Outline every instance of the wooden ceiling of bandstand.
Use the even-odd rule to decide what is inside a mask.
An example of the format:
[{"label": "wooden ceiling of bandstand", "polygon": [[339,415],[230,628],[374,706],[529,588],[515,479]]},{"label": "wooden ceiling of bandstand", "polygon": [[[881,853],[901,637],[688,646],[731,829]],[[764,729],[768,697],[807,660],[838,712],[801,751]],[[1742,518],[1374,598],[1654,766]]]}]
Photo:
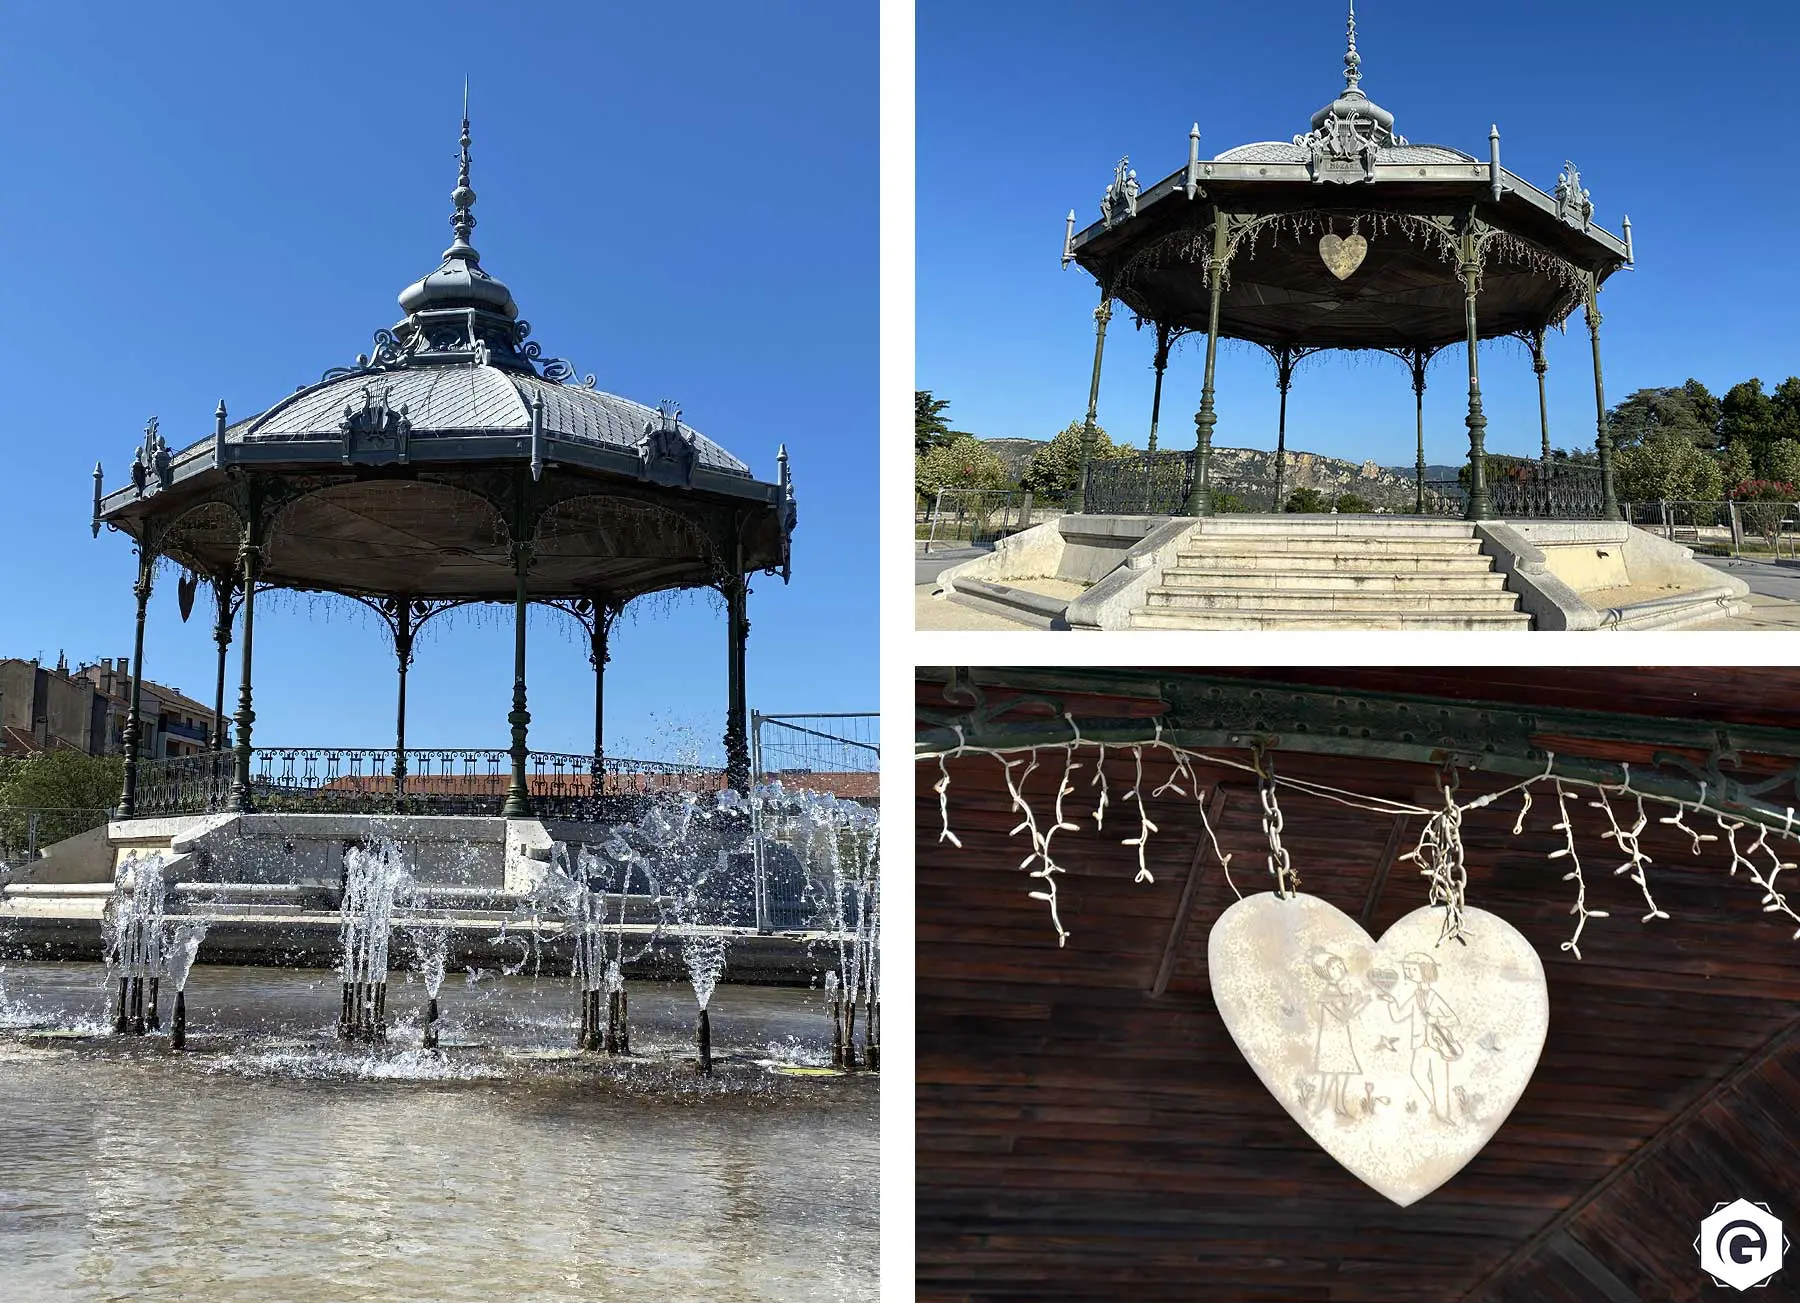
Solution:
[{"label": "wooden ceiling of bandstand", "polygon": [[[1019,862],[1026,854],[995,759],[975,756],[950,763],[949,814],[962,849],[940,841],[935,764],[919,768],[917,809],[917,1297],[930,1300],[1131,1299],[1529,1303],[1654,1303],[1725,1296],[1701,1271],[1692,1241],[1715,1203],[1750,1197],[1800,1226],[1800,945],[1715,845],[1696,856],[1682,831],[1654,823],[1645,835],[1652,892],[1671,920],[1642,923],[1643,903],[1583,798],[1574,821],[1594,907],[1612,915],[1588,923],[1578,960],[1560,948],[1574,927],[1553,797],[1540,792],[1516,837],[1517,796],[1467,814],[1468,900],[1517,926],[1543,957],[1550,993],[1550,1032],[1532,1082],[1500,1131],[1457,1176],[1410,1209],[1389,1204],[1314,1145],[1262,1086],[1225,1031],[1208,992],[1206,932],[1234,896],[1202,839],[1196,803],[1171,796],[1152,802],[1154,884],[1139,885],[1116,794],[1129,786],[1129,757],[1113,759],[1114,803],[1104,836],[1094,833],[1087,799],[1070,799],[1084,830],[1059,837],[1064,949]],[[1262,670],[1240,672],[1253,678],[1789,727],[1800,721],[1800,673],[1780,670]],[[1422,824],[1287,792],[1285,840],[1304,886],[1379,933],[1426,900],[1423,880],[1394,854],[1412,848]],[[1433,765],[1288,753],[1278,754],[1280,773],[1430,807],[1439,800]],[[1266,846],[1254,784],[1241,771],[1207,771],[1219,837],[1241,890],[1266,890]],[[1800,1298],[1800,1270],[1791,1267],[1754,1298]],[[1046,809],[1062,769],[1047,762],[1029,785]],[[1464,773],[1464,797],[1511,785],[1508,776]],[[941,683],[920,679],[920,709],[948,713]],[[1090,699],[1098,716],[1120,717],[1132,702]]]}]

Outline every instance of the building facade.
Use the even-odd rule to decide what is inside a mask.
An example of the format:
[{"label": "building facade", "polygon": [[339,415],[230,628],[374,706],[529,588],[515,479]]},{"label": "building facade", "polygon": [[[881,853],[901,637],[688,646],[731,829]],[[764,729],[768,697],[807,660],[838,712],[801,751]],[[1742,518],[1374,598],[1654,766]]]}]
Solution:
[{"label": "building facade", "polygon": [[[131,697],[130,658],[107,659],[70,670],[62,659],[52,668],[33,660],[0,659],[0,754],[19,755],[52,750],[75,750],[92,755],[122,755],[123,735]],[[198,754],[213,746],[212,709],[170,687],[144,680],[140,697],[140,756],[148,760]]]}]

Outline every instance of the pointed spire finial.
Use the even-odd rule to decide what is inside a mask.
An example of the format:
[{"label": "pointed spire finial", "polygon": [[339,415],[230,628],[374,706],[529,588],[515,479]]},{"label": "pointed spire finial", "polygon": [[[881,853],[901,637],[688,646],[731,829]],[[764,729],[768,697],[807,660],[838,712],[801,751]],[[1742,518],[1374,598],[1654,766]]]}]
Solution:
[{"label": "pointed spire finial", "polygon": [[452,197],[455,208],[451,218],[455,239],[451,249],[446,251],[446,257],[456,256],[471,262],[478,262],[479,256],[468,241],[476,222],[472,210],[477,197],[470,184],[470,120],[468,114],[468,81],[465,76],[463,112],[461,127],[459,173],[457,185]]},{"label": "pointed spire finial", "polygon": [[1360,57],[1356,45],[1356,29],[1354,9],[1354,0],[1350,0],[1347,24],[1347,51],[1344,58],[1346,85],[1346,90],[1356,90],[1360,82]]}]

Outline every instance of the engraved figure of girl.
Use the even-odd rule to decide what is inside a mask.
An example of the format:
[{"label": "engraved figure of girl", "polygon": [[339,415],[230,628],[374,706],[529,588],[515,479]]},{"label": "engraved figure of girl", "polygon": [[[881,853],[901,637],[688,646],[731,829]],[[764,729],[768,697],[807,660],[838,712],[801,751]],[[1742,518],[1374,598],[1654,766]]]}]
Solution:
[{"label": "engraved figure of girl", "polygon": [[1463,1049],[1457,1034],[1461,1021],[1446,1000],[1432,988],[1439,976],[1437,962],[1426,954],[1415,952],[1402,960],[1402,973],[1414,986],[1413,993],[1402,1003],[1389,992],[1381,992],[1381,998],[1388,1003],[1391,1020],[1409,1022],[1411,1054],[1411,1077],[1429,1103],[1433,1116],[1452,1122],[1450,1107],[1452,1091],[1449,1065],[1462,1057]]},{"label": "engraved figure of girl", "polygon": [[1329,985],[1318,1001],[1319,1029],[1315,1052],[1314,1071],[1319,1075],[1321,1091],[1314,1112],[1322,1112],[1328,1102],[1338,1114],[1348,1115],[1352,1112],[1346,1093],[1352,1079],[1363,1074],[1353,1043],[1352,1020],[1369,1002],[1369,997],[1348,988],[1348,970],[1343,960],[1329,951],[1314,949],[1308,957],[1312,970]]}]

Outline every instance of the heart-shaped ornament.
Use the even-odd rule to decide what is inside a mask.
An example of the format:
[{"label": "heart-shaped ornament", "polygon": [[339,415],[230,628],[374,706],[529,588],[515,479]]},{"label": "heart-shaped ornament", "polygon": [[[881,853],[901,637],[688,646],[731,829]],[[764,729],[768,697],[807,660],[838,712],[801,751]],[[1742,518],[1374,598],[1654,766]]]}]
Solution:
[{"label": "heart-shaped ornament", "polygon": [[1471,907],[1464,910],[1467,944],[1439,940],[1443,914],[1435,907],[1419,908],[1400,919],[1376,942],[1350,917],[1316,896],[1263,893],[1239,900],[1222,914],[1209,934],[1208,959],[1212,994],[1229,1033],[1262,1082],[1307,1134],[1351,1173],[1397,1204],[1407,1207],[1457,1173],[1499,1129],[1528,1084],[1548,1031],[1548,995],[1542,963],[1527,939],[1498,916]]},{"label": "heart-shaped ornament", "polygon": [[1319,246],[1320,255],[1325,266],[1338,279],[1345,280],[1357,270],[1365,259],[1368,249],[1367,239],[1359,233],[1354,233],[1346,239],[1338,237],[1335,233],[1329,233],[1321,239]]}]

